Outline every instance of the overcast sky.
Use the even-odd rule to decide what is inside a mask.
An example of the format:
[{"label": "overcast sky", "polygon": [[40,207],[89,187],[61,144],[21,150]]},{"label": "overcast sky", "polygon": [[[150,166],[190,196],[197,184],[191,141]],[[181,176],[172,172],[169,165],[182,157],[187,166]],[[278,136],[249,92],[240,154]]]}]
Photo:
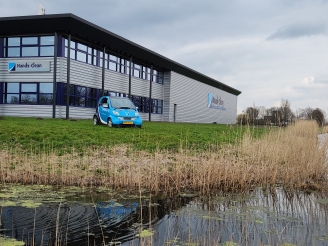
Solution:
[{"label": "overcast sky", "polygon": [[18,0],[0,0],[0,17],[12,16],[35,15],[38,11],[38,7],[41,3],[45,8],[47,14],[72,13],[132,41],[243,92],[238,98],[238,114],[251,105],[269,107],[278,106],[282,98],[290,100],[292,110],[308,107],[318,107],[328,112],[328,0],[143,0]]}]

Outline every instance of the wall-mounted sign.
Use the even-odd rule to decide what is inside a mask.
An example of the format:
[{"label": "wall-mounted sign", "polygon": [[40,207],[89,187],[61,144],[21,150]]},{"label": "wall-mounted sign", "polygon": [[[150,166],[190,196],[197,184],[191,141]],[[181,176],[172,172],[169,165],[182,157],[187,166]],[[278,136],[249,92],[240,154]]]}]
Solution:
[{"label": "wall-mounted sign", "polygon": [[221,99],[222,98],[217,96],[216,98],[211,94],[213,93],[208,93],[208,108],[212,108],[214,109],[226,111],[226,108],[224,106],[224,101]]},{"label": "wall-mounted sign", "polygon": [[39,61],[28,60],[24,61],[12,61],[8,62],[8,71],[11,72],[50,72],[50,61]]}]

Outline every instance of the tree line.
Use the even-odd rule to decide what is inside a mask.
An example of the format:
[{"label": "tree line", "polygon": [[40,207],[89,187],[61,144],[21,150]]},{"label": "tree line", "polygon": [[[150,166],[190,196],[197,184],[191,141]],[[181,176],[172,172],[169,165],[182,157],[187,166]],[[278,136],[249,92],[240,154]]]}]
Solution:
[{"label": "tree line", "polygon": [[263,106],[256,107],[254,104],[253,107],[247,107],[242,113],[237,116],[237,124],[245,124],[268,125],[275,125],[284,126],[289,124],[299,119],[308,120],[316,120],[319,125],[322,126],[326,124],[326,112],[322,109],[318,108],[314,108],[308,107],[303,109],[301,108],[294,111],[291,108],[291,103],[286,99],[282,99],[280,102],[280,106],[267,108]]}]

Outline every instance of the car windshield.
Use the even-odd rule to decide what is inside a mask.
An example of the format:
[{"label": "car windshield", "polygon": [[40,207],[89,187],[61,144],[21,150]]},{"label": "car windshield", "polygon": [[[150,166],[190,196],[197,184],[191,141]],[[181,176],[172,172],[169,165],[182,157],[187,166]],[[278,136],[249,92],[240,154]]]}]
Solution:
[{"label": "car windshield", "polygon": [[118,109],[135,109],[135,106],[130,99],[126,98],[121,98],[117,97],[119,98],[110,98],[112,107]]}]

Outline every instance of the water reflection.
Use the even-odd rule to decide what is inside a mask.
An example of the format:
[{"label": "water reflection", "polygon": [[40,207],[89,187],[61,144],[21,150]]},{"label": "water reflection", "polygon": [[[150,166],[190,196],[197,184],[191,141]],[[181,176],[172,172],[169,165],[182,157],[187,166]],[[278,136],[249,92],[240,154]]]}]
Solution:
[{"label": "water reflection", "polygon": [[[42,201],[38,197],[38,203],[27,203],[26,197],[18,194],[17,189],[10,190],[1,188],[0,196],[1,214],[0,235],[22,240],[28,245],[109,245],[114,242],[118,245],[221,245],[227,242],[232,242],[236,245],[283,245],[288,243],[296,245],[328,245],[327,213],[328,203],[326,194],[313,193],[309,194],[295,192],[289,193],[278,188],[270,191],[259,189],[248,195],[219,195],[208,197],[182,197],[152,196],[148,194],[143,197],[123,195],[112,191],[83,191],[77,190],[72,194],[63,197],[63,193],[48,188],[48,196],[43,189]],[[53,199],[56,192],[61,195],[59,201]],[[51,200],[46,198],[52,196]]]}]

